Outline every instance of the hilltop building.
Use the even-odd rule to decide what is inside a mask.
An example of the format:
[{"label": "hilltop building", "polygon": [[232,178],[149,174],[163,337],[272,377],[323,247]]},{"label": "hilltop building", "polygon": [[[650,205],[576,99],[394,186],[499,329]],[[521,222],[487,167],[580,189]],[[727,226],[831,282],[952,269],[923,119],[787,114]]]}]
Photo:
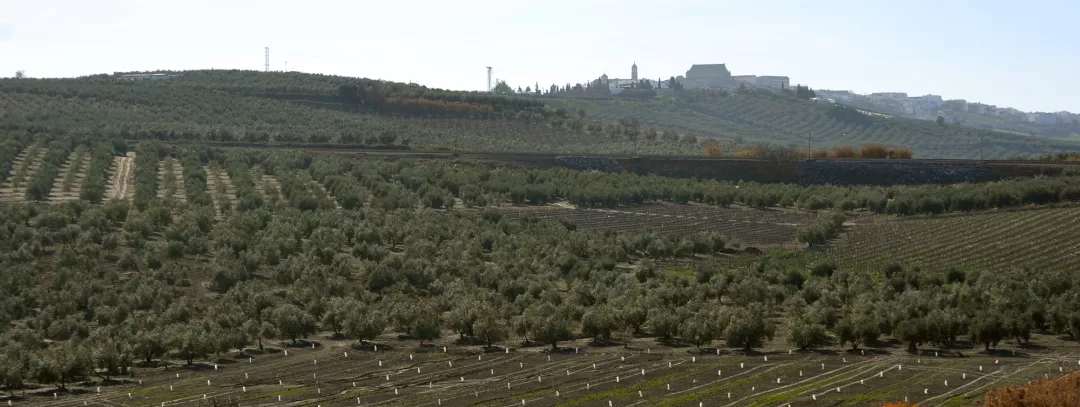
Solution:
[{"label": "hilltop building", "polygon": [[638,68],[635,61],[631,68],[631,79],[610,78],[605,74],[601,75],[599,79],[601,86],[607,86],[611,95],[617,95],[621,93],[626,89],[632,89],[646,86],[654,89],[657,84],[653,80],[647,79],[639,79]]},{"label": "hilltop building", "polygon": [[684,87],[690,89],[706,88],[734,90],[744,85],[767,88],[778,91],[788,88],[791,80],[785,76],[731,75],[725,64],[695,64],[686,72],[686,76],[678,78]]},{"label": "hilltop building", "polygon": [[[725,64],[695,64],[687,71],[685,76],[680,75],[675,78],[686,89],[710,89],[733,90],[737,89],[741,86],[749,86],[770,89],[776,91],[787,89],[790,85],[790,79],[786,76],[764,76],[748,75],[732,76]],[[630,79],[612,78],[605,74],[599,77],[600,85],[607,87],[612,95],[618,95],[626,89],[647,88],[657,89],[666,87],[662,78],[655,81],[640,78],[638,67],[635,62],[631,67]]]}]

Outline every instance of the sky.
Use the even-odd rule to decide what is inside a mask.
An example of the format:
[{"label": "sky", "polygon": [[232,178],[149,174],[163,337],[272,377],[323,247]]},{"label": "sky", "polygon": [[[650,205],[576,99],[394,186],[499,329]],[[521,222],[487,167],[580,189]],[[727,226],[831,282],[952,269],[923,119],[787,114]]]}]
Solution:
[{"label": "sky", "polygon": [[428,1],[393,0],[286,1],[0,0],[0,76],[10,76],[23,69],[29,77],[65,77],[128,71],[207,69],[264,69],[264,47],[270,47],[272,70],[289,70],[413,82],[445,89],[482,90],[487,86],[486,66],[494,67],[494,75],[517,87],[585,82],[601,76],[629,78],[631,64],[637,63],[641,77],[666,78],[683,74],[692,64],[725,63],[734,75],[783,75],[816,89],[852,90],[858,93],[901,91],[913,95],[933,94],[1031,111],[1080,111],[1080,0],[911,0],[902,2],[877,0],[627,1],[550,0]]}]

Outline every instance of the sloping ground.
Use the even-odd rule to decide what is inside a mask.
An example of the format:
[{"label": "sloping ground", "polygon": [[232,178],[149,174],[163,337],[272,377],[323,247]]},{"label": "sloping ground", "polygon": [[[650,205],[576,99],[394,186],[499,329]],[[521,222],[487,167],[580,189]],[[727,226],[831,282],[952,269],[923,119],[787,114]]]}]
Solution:
[{"label": "sloping ground", "polygon": [[652,204],[614,209],[581,209],[557,206],[535,207],[513,207],[500,209],[509,217],[516,218],[527,215],[543,219],[554,219],[567,221],[582,229],[625,231],[639,231],[650,230],[660,233],[689,234],[701,232],[718,232],[747,246],[769,246],[795,244],[797,227],[815,220],[814,214],[777,210],[764,210],[695,205]]},{"label": "sloping ground", "polygon": [[157,194],[158,198],[169,200],[175,200],[181,202],[186,202],[187,200],[181,166],[178,160],[172,157],[166,157],[162,162],[158,170],[158,189]]},{"label": "sloping ground", "polygon": [[206,166],[202,167],[207,175],[206,184],[209,193],[212,198],[215,210],[215,219],[221,220],[237,206],[236,191],[226,171],[217,166]]},{"label": "sloping ground", "polygon": [[49,197],[49,201],[65,201],[78,200],[80,197],[80,192],[82,188],[82,184],[86,176],[85,171],[90,166],[91,156],[87,151],[80,155],[78,151],[73,151],[66,162],[62,167],[55,181]]},{"label": "sloping ground", "polygon": [[857,220],[826,254],[835,259],[839,264],[868,269],[882,269],[894,263],[903,266],[942,269],[953,266],[963,269],[1002,272],[1023,268],[1076,270],[1080,268],[1080,208],[1049,208],[1003,211],[876,221]]},{"label": "sloping ground", "polygon": [[691,93],[692,102],[673,104],[670,98],[641,101],[624,100],[598,101],[554,99],[548,101],[550,106],[586,110],[589,118],[610,121],[637,120],[646,125],[672,129],[734,141],[741,145],[765,142],[805,149],[808,142],[815,148],[831,148],[837,145],[857,145],[875,143],[912,148],[917,158],[980,158],[980,142],[985,142],[983,149],[986,158],[1000,159],[1032,154],[1036,155],[1054,151],[1080,151],[1080,143],[1052,138],[1033,137],[952,125],[942,127],[933,122],[906,118],[859,114],[853,109],[846,109],[827,104],[799,100],[793,97],[749,92],[730,92],[699,97]]},{"label": "sloping ground", "polygon": [[118,156],[114,157],[112,165],[109,170],[109,175],[105,198],[107,200],[131,199],[134,195],[134,164],[135,152],[128,152],[123,156]]},{"label": "sloping ground", "polygon": [[0,202],[9,203],[25,201],[26,183],[37,171],[38,167],[46,152],[45,148],[30,146],[17,156],[13,163],[10,175],[0,187]]}]

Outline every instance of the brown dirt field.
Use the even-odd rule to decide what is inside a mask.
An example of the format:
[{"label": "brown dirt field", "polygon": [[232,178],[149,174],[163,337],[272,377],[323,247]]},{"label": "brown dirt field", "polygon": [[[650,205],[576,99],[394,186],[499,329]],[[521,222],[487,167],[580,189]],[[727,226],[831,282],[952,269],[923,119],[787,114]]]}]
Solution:
[{"label": "brown dirt field", "polygon": [[134,164],[135,152],[129,152],[124,156],[115,156],[109,172],[107,191],[105,196],[106,200],[111,200],[132,199],[134,194]]},{"label": "brown dirt field", "polygon": [[722,349],[718,356],[710,349],[702,353],[659,345],[651,340],[640,340],[631,347],[590,347],[584,339],[563,344],[563,352],[549,353],[547,347],[523,348],[485,353],[479,348],[449,344],[449,338],[432,346],[418,347],[415,341],[403,341],[387,336],[382,339],[379,351],[355,349],[352,342],[318,338],[314,350],[306,341],[295,347],[281,347],[263,353],[250,351],[251,360],[234,352],[186,368],[180,361],[168,367],[138,368],[134,377],[124,378],[124,384],[104,386],[98,394],[96,384],[81,384],[53,398],[51,389],[33,390],[14,404],[54,406],[104,405],[159,406],[197,405],[204,397],[236,400],[245,406],[456,406],[473,405],[502,407],[525,406],[669,406],[830,406],[868,405],[873,402],[907,400],[931,407],[977,400],[993,386],[1061,375],[1077,360],[1075,345],[1071,355],[1044,350],[1016,356],[973,354],[966,357],[936,356],[930,351],[917,356],[885,349],[867,353],[770,351],[748,354]]}]

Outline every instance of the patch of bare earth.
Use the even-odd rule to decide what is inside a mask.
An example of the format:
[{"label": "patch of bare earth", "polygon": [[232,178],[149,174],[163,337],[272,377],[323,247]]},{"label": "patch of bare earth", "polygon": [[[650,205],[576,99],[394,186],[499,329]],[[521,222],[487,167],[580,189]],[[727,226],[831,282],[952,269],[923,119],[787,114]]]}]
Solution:
[{"label": "patch of bare earth", "polygon": [[134,174],[134,166],[135,152],[128,152],[125,156],[115,156],[109,170],[109,178],[106,195],[106,200],[114,200],[129,199],[133,198],[134,192],[133,180]]}]

